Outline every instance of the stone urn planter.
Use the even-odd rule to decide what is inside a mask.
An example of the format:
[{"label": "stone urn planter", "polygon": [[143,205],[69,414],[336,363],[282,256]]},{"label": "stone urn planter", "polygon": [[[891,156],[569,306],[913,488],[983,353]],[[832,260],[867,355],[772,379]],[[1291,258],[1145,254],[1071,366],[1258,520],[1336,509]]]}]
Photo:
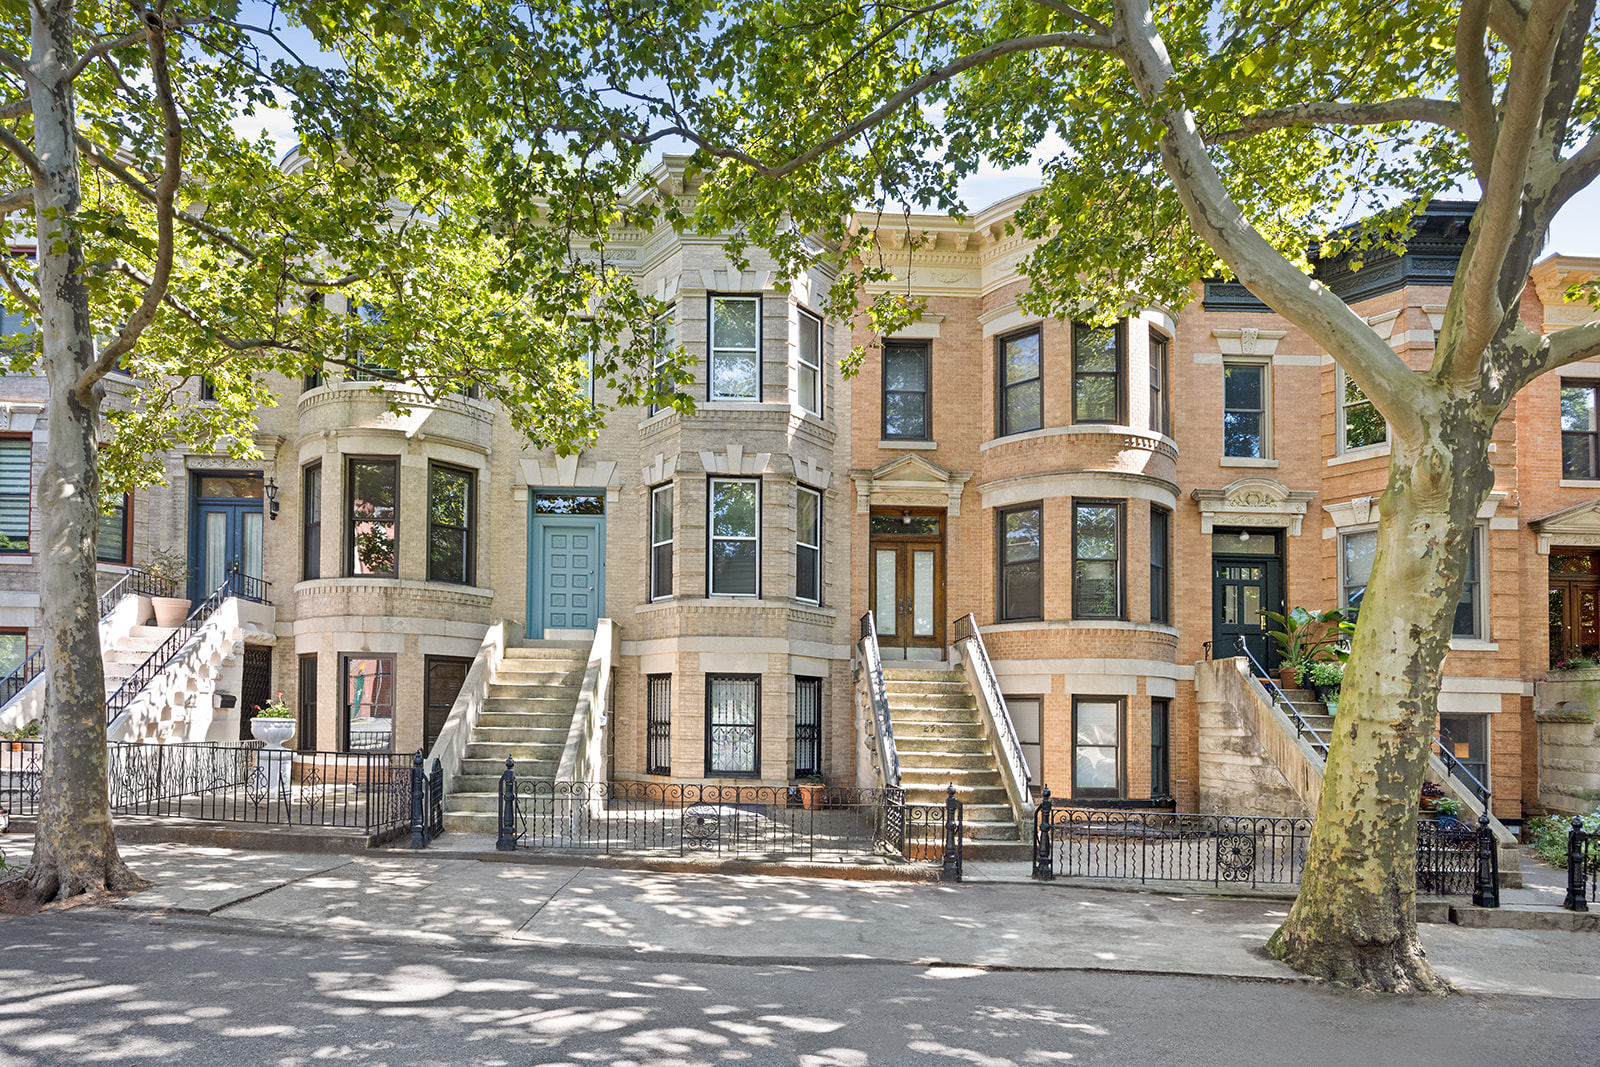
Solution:
[{"label": "stone urn planter", "polygon": [[263,743],[268,749],[281,749],[295,734],[297,726],[295,719],[257,716],[250,719],[250,728],[252,736]]},{"label": "stone urn planter", "polygon": [[188,598],[151,597],[156,626],[163,628],[174,628],[179,626],[188,618],[191,602]]}]

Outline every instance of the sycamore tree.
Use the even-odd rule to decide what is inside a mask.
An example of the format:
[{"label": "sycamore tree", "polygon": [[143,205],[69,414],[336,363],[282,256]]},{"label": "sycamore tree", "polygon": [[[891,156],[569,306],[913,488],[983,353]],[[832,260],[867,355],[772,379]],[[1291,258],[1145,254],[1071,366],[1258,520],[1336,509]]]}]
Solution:
[{"label": "sycamore tree", "polygon": [[[268,377],[355,368],[405,404],[476,385],[535,446],[579,447],[605,416],[577,392],[585,349],[624,402],[687,400],[673,392],[681,370],[674,358],[655,370],[649,326],[658,310],[586,235],[631,221],[612,193],[627,181],[616,160],[592,162],[557,151],[516,191],[490,181],[466,85],[446,101],[432,98],[408,21],[433,9],[421,3],[315,0],[245,7],[229,0],[6,0],[0,7],[0,199],[12,254],[0,257],[0,300],[35,323],[39,344],[6,346],[10,372],[38,374],[48,385],[48,448],[36,491],[47,691],[43,788],[34,857],[9,890],[42,901],[138,884],[116,852],[107,797],[103,670],[97,632],[95,538],[101,499],[161,476],[160,452],[175,447],[250,456],[255,411],[276,400]],[[286,163],[270,140],[242,135],[259,108],[291,108],[300,148]],[[200,377],[212,382],[216,403],[194,402]]]},{"label": "sycamore tree", "polygon": [[[492,81],[490,178],[497,196],[515,195],[561,147],[635,164],[657,145],[687,142],[694,149],[698,198],[662,204],[668,220],[773,250],[791,275],[824,257],[845,268],[831,310],[850,315],[861,281],[884,275],[868,234],[850,232],[859,208],[965,210],[956,186],[985,161],[1006,165],[1044,156],[1044,188],[1018,211],[1015,225],[1039,243],[1024,267],[1033,284],[1023,303],[1036,313],[1104,316],[1152,305],[1181,309],[1198,278],[1231,274],[1328,352],[1388,420],[1392,450],[1372,577],[1355,638],[1301,893],[1269,948],[1300,971],[1377,990],[1442,990],[1415,936],[1414,823],[1473,517],[1493,482],[1487,452],[1491,431],[1520,388],[1539,375],[1600,352],[1600,320],[1545,337],[1520,319],[1518,301],[1553,217],[1600,169],[1593,0],[1411,0],[1379,5],[1341,0],[1172,0],[906,0],[722,0],[484,0],[421,26],[435,56],[426,75],[443,101]],[[1397,238],[1431,196],[1461,187],[1480,198],[1432,363],[1413,370],[1340,299],[1308,276],[1313,244],[1349,221],[1371,219],[1321,248],[1354,253]],[[916,312],[902,301],[872,307],[882,329]]]}]

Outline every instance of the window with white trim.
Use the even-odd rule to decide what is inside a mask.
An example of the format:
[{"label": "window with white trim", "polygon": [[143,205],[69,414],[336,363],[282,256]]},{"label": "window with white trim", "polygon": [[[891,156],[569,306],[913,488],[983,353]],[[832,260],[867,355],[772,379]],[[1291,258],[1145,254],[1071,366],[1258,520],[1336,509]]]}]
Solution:
[{"label": "window with white trim", "polygon": [[32,482],[31,452],[32,448],[32,436],[0,438],[0,553],[25,553],[29,551],[31,486]]},{"label": "window with white trim", "polygon": [[803,486],[797,488],[796,513],[796,599],[814,604],[820,603],[821,570],[820,561],[822,494]]},{"label": "window with white trim", "polygon": [[708,587],[708,596],[759,596],[760,516],[760,482],[752,479],[725,479],[711,478],[709,500],[710,521]]},{"label": "window with white trim", "polygon": [[667,484],[652,490],[651,548],[650,559],[650,600],[669,599],[673,594],[673,547],[674,543],[673,522],[674,498],[672,484]]},{"label": "window with white trim", "polygon": [[1339,432],[1336,440],[1341,452],[1379,445],[1387,441],[1387,423],[1357,383],[1348,377],[1341,368],[1335,368],[1339,387],[1337,395]]},{"label": "window with white trim", "polygon": [[760,334],[761,297],[756,296],[710,296],[708,400],[756,401],[760,399],[761,377]]},{"label": "window with white trim", "polygon": [[1271,389],[1270,366],[1263,362],[1229,361],[1223,363],[1224,383],[1224,458],[1271,459],[1270,405]]},{"label": "window with white trim", "polygon": [[[675,317],[677,308],[671,307],[655,320],[655,353],[652,364],[652,368],[655,391],[659,394],[669,394],[676,391],[674,384],[668,377],[666,370],[666,364],[677,347]],[[662,409],[665,405],[658,403],[652,403],[649,408],[649,414],[654,414]]]},{"label": "window with white trim", "polygon": [[822,319],[802,309],[798,313],[797,396],[800,406],[809,413],[821,416],[823,396],[822,350],[823,346]]}]

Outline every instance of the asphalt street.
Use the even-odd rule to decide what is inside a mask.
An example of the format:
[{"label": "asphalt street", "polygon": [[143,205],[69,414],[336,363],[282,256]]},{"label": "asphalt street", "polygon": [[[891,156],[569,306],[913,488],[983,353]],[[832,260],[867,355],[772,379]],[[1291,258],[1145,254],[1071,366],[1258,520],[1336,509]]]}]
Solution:
[{"label": "asphalt street", "polygon": [[0,1066],[95,1063],[228,1065],[399,1064],[578,1065],[796,1064],[808,1067],[909,1064],[1112,1064],[1147,1065],[1330,1064],[1570,1067],[1600,1062],[1600,1015],[1591,1001],[1473,994],[1420,1000],[1350,996],[1302,983],[1092,972],[1005,970],[838,960],[785,963],[692,962],[674,957],[597,955],[590,948],[525,945],[457,950],[422,944],[361,942],[185,927],[136,915],[84,910],[0,921]]}]

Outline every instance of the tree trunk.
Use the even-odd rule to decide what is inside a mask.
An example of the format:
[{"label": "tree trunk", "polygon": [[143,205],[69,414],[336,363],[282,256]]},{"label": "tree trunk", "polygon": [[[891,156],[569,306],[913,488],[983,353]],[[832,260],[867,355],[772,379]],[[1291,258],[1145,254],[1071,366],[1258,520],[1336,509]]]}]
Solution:
[{"label": "tree trunk", "polygon": [[45,903],[100,890],[124,890],[146,884],[125,866],[116,848],[108,798],[104,678],[98,631],[95,550],[99,503],[97,456],[101,388],[79,391],[79,378],[93,363],[95,342],[83,276],[83,249],[73,221],[80,204],[80,179],[75,141],[75,100],[67,75],[73,65],[70,32],[71,6],[33,5],[33,68],[46,88],[33,91],[34,147],[42,169],[35,177],[39,242],[37,261],[44,373],[49,387],[47,456],[36,494],[41,517],[41,607],[45,625],[46,701],[43,773],[37,836],[31,864],[13,885],[13,892]]},{"label": "tree trunk", "polygon": [[1389,487],[1381,499],[1377,551],[1349,660],[1301,889],[1286,921],[1269,941],[1269,952],[1299,970],[1347,986],[1387,992],[1447,992],[1450,987],[1429,965],[1417,936],[1415,860],[1419,799],[1437,716],[1437,695],[1476,512],[1494,482],[1486,449],[1496,416],[1466,397],[1426,421],[1432,438],[1422,447],[1394,441]]}]

